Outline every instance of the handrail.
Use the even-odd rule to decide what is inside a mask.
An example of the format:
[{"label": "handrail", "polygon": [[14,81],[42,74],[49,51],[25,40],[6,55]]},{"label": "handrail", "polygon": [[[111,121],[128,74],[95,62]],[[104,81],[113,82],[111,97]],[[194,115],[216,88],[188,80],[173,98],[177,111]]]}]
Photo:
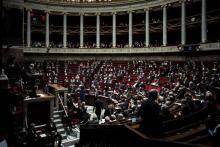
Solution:
[{"label": "handrail", "polygon": [[58,95],[58,99],[60,102],[63,109],[65,113],[65,115],[68,119],[68,114],[66,110],[62,100],[59,94]]}]

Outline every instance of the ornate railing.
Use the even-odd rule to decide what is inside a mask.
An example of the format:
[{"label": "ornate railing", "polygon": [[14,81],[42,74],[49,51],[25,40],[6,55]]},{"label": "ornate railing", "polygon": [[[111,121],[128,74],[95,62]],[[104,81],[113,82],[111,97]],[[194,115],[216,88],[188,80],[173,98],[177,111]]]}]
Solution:
[{"label": "ornate railing", "polygon": [[156,0],[126,0],[110,1],[99,1],[99,0],[91,2],[87,1],[88,2],[79,1],[63,0],[27,0],[27,2],[41,3],[54,4],[69,5],[86,6],[98,6],[105,7],[106,5],[110,6],[119,5],[126,5],[131,4],[144,3],[154,1],[158,1]]},{"label": "ornate railing", "polygon": [[[52,54],[130,54],[149,53],[168,53],[181,52],[178,48],[177,46],[168,46],[164,47],[154,47],[136,48],[27,48],[23,48],[24,53],[38,53],[45,54],[43,53]],[[212,43],[200,44],[199,47],[198,51],[216,51],[220,50],[220,42],[215,42],[217,43]]]},{"label": "ornate railing", "polygon": [[200,44],[200,49],[203,50],[220,50],[220,42],[215,42],[217,43],[212,43]]},{"label": "ornate railing", "polygon": [[58,54],[127,54],[144,53],[158,53],[175,52],[179,52],[179,49],[178,51],[177,46],[169,46],[165,47],[159,47],[141,48],[49,48],[51,49],[43,48],[24,48],[24,53],[41,53]]},{"label": "ornate railing", "polygon": [[86,3],[66,2],[62,1],[38,0],[25,0],[27,1],[19,0],[3,0],[3,5],[7,7],[25,8],[30,9],[35,9],[45,11],[54,11],[58,12],[81,13],[94,13],[101,12],[99,13],[106,12],[113,12],[132,11],[139,10],[143,9],[143,10],[151,7],[155,7],[163,5],[166,5],[170,3],[178,2],[180,0],[147,0],[149,1],[143,0],[134,0],[111,2],[104,2]]}]

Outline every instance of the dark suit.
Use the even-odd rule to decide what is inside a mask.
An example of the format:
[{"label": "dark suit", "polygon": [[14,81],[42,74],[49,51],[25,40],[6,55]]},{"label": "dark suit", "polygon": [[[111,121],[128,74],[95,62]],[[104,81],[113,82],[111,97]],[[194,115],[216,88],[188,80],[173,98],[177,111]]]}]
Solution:
[{"label": "dark suit", "polygon": [[94,106],[95,112],[97,116],[98,120],[100,120],[101,112],[103,108],[103,102],[99,99],[98,98],[95,102]]},{"label": "dark suit", "polygon": [[162,127],[162,122],[160,114],[160,109],[159,105],[155,102],[148,99],[149,100],[144,101],[140,108],[140,115],[142,119],[142,121],[140,127],[141,131],[146,134],[152,135],[156,135],[157,134],[161,131]]}]

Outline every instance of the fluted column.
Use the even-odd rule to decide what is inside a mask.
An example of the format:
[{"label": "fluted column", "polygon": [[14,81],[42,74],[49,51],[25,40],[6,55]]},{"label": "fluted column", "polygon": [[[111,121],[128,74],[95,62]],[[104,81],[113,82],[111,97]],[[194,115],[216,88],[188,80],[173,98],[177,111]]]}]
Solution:
[{"label": "fluted column", "polygon": [[66,13],[64,13],[63,18],[63,47],[66,48],[67,46],[67,17]]},{"label": "fluted column", "polygon": [[115,48],[116,46],[116,13],[113,13],[112,22],[112,47]]},{"label": "fluted column", "polygon": [[100,13],[97,13],[96,18],[96,48],[100,48]]},{"label": "fluted column", "polygon": [[46,12],[46,43],[45,44],[48,49],[49,46],[49,35],[50,37],[49,28],[49,12]]},{"label": "fluted column", "polygon": [[186,44],[186,19],[185,21],[186,15],[186,9],[185,0],[183,0],[181,3],[181,43],[182,45]]},{"label": "fluted column", "polygon": [[132,34],[132,11],[129,11],[129,47],[132,47],[133,43]]},{"label": "fluted column", "polygon": [[201,14],[202,12],[201,21],[201,42],[204,43],[207,41],[207,25],[206,10],[206,0],[202,0],[202,8],[201,12],[202,10]]},{"label": "fluted column", "polygon": [[149,9],[146,9],[145,12],[145,46],[148,47],[149,47],[149,41],[150,40],[149,36],[150,38],[149,33]]},{"label": "fluted column", "polygon": [[82,14],[80,14],[80,48],[83,48],[84,46],[84,15]]},{"label": "fluted column", "polygon": [[167,5],[163,6],[163,46],[167,46],[167,6],[165,6]]},{"label": "fluted column", "polygon": [[31,45],[31,15],[30,12],[31,14],[30,10],[27,10],[27,47],[30,47]]}]

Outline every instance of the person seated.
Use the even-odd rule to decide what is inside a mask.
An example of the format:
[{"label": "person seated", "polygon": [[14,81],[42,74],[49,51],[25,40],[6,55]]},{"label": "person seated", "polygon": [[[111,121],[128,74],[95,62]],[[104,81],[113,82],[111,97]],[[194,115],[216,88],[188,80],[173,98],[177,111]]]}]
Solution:
[{"label": "person seated", "polygon": [[80,107],[79,108],[80,112],[79,110],[80,115],[79,113],[79,118],[82,124],[83,123],[84,123],[88,121],[90,117],[90,115],[87,111],[87,107],[85,106],[85,102],[82,102]]},{"label": "person seated", "polygon": [[37,146],[39,143],[40,136],[39,135],[37,132],[36,127],[35,129],[35,124],[33,123],[31,123],[30,126],[27,131],[27,134],[28,138],[27,136],[28,143],[26,143],[30,146]]},{"label": "person seated", "polygon": [[111,117],[107,116],[105,118],[105,123],[110,123],[110,118]]},{"label": "person seated", "polygon": [[95,125],[99,124],[99,121],[97,115],[94,114],[90,117],[93,117],[85,124],[90,125]]},{"label": "person seated", "polygon": [[37,88],[37,87],[34,86],[29,94],[29,97],[32,98],[39,97],[39,94],[38,96],[36,92]]},{"label": "person seated", "polygon": [[113,103],[109,102],[109,104],[108,104],[106,109],[105,107],[104,117],[107,116],[109,116],[113,114],[115,107]]},{"label": "person seated", "polygon": [[208,132],[210,135],[211,136],[213,136],[214,132],[215,129],[216,131],[216,127],[219,123],[220,125],[220,111],[218,111],[216,112],[208,115],[208,116],[207,120],[205,122],[206,128]]},{"label": "person seated", "polygon": [[113,113],[110,117],[111,122],[114,123],[117,121],[116,118],[116,117]]},{"label": "person seated", "polygon": [[54,124],[53,119],[50,119],[46,125],[45,129],[45,133],[52,136],[53,135],[57,132],[57,129],[55,123]]},{"label": "person seated", "polygon": [[213,147],[219,147],[220,145],[219,139],[220,137],[220,122],[215,128],[213,132]]},{"label": "person seated", "polygon": [[120,112],[117,116],[117,119],[119,122],[125,120],[125,118],[123,114],[121,113]]},{"label": "person seated", "polygon": [[162,109],[162,120],[165,121],[174,119],[174,115],[172,114],[171,113],[169,110],[167,105],[163,105],[165,106],[162,106],[161,111]]}]

